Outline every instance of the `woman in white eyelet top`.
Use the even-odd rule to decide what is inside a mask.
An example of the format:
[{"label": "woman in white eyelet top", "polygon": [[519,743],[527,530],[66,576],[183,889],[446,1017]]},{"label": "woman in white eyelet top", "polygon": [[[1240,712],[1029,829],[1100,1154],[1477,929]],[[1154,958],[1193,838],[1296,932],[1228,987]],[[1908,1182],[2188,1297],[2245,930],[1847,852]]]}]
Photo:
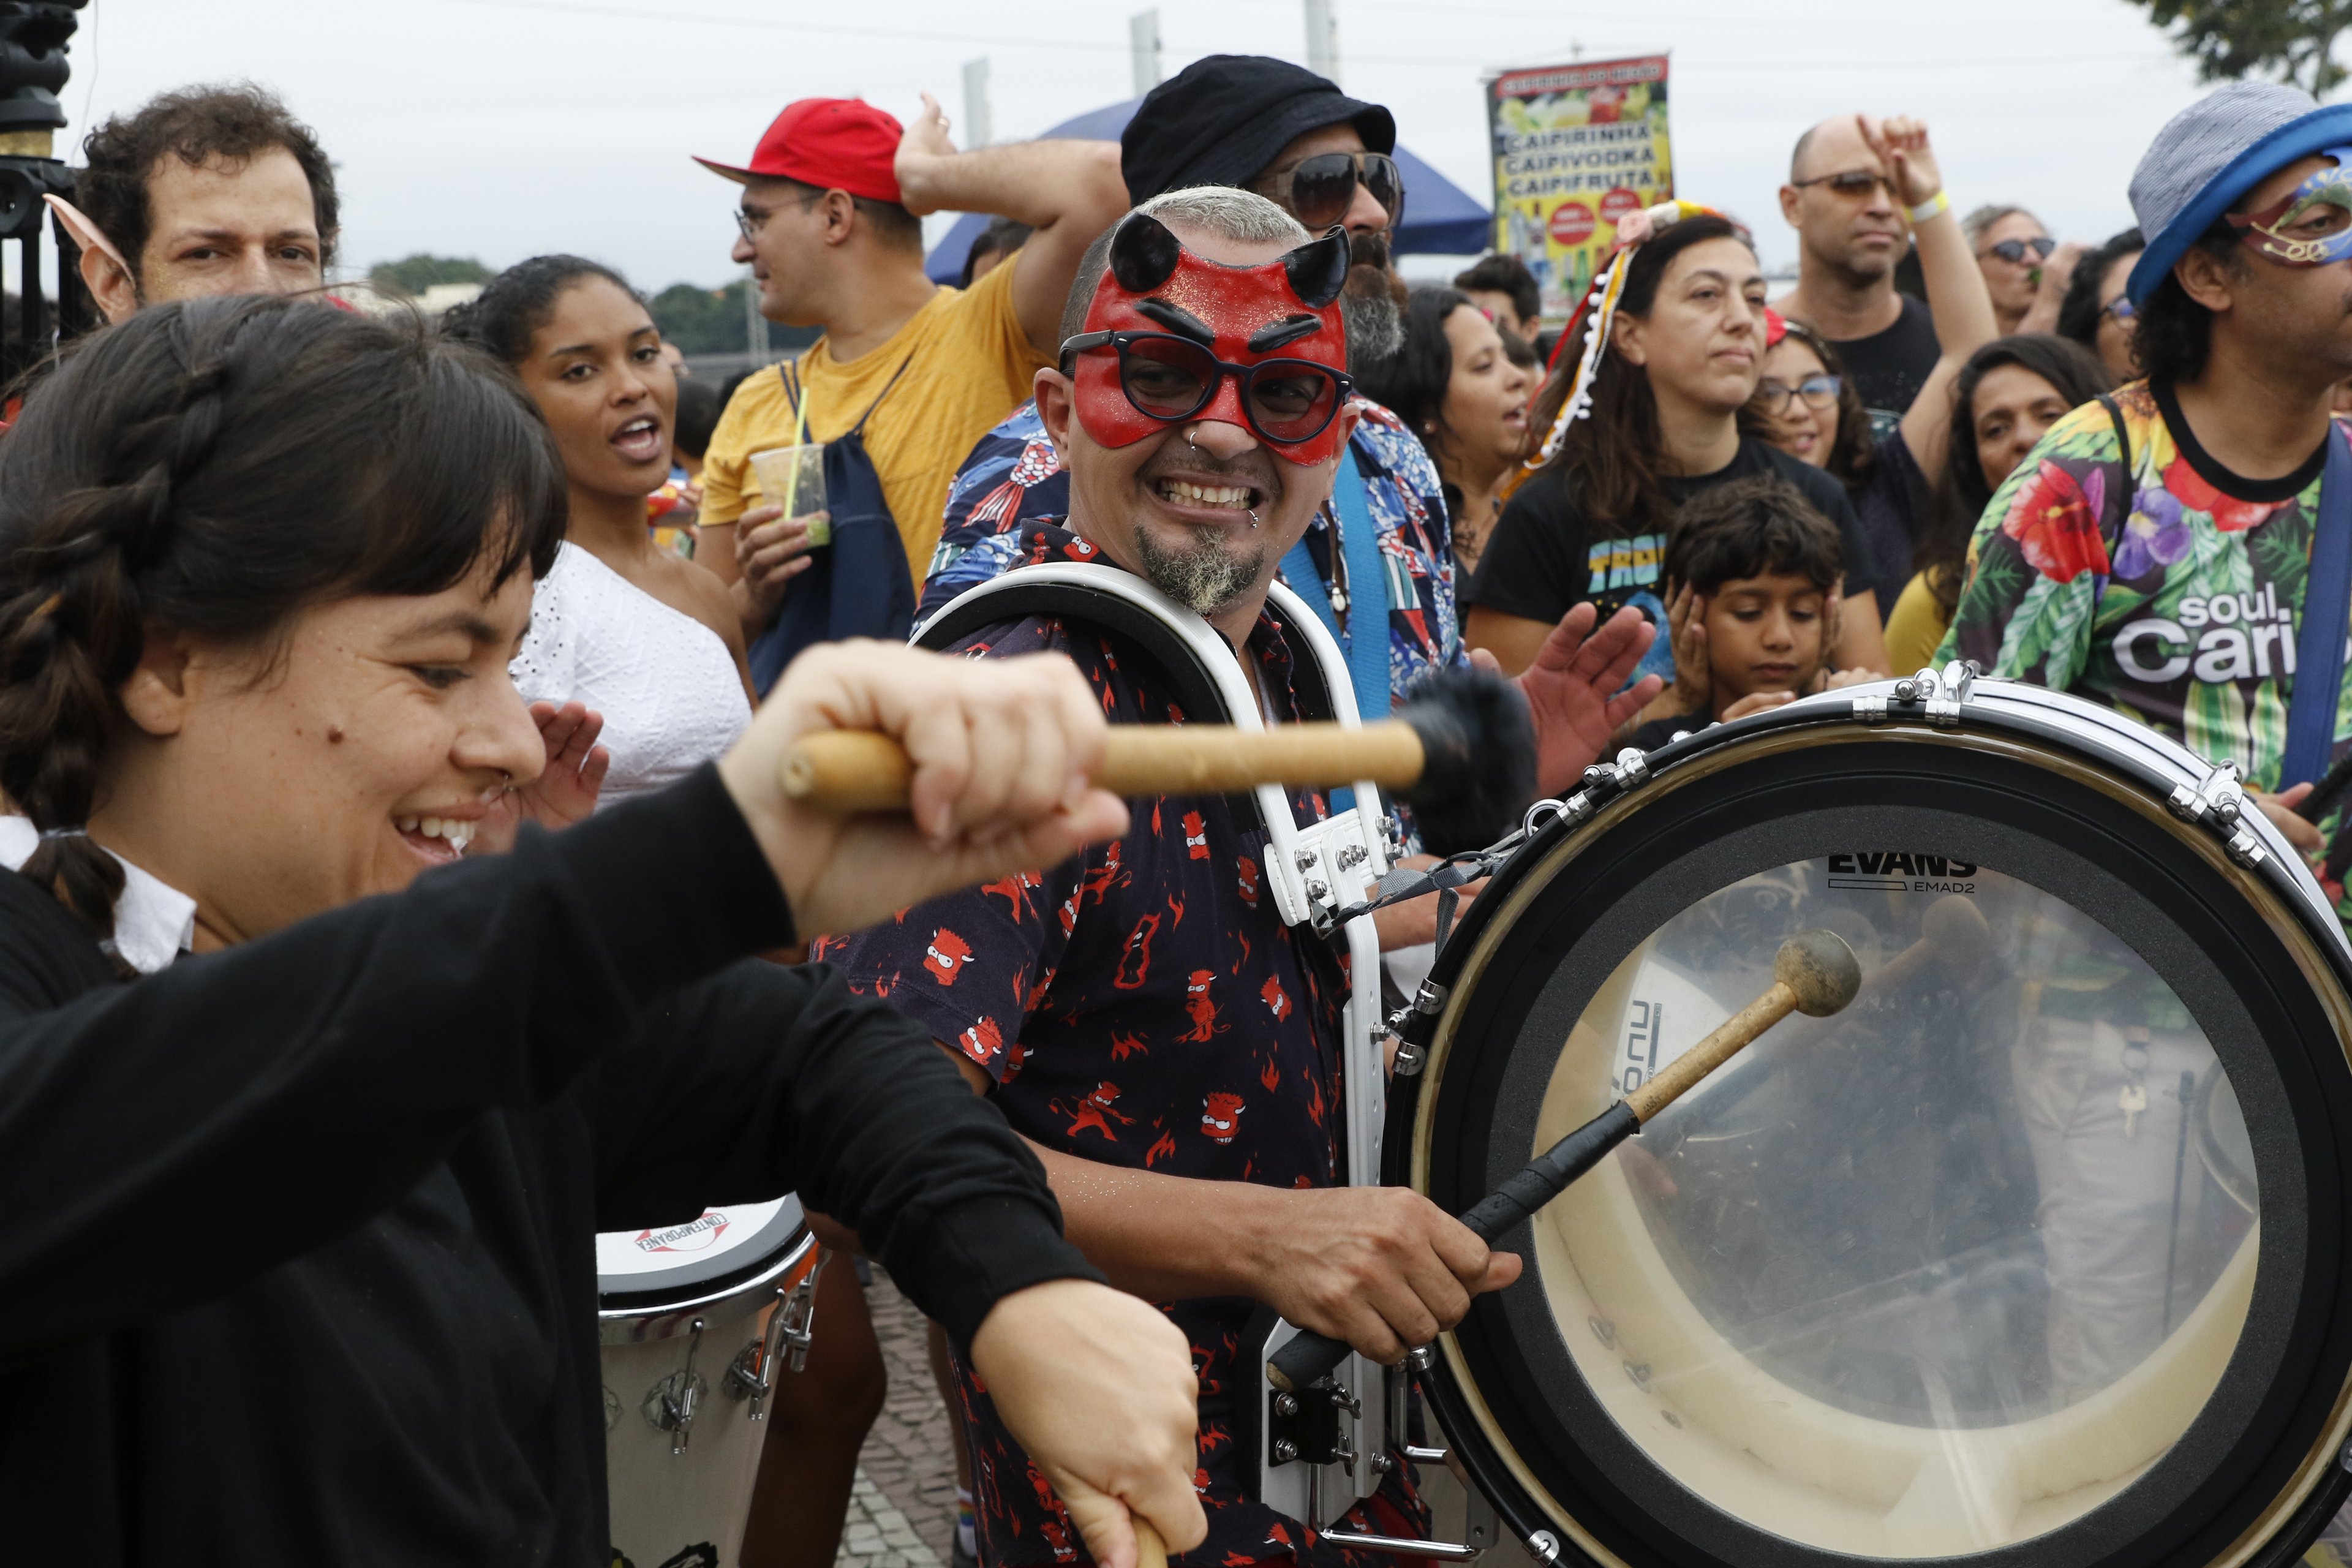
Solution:
[{"label": "woman in white eyelet top", "polygon": [[604,717],[601,742],[612,756],[599,806],[668,784],[724,752],[750,721],[752,700],[739,615],[728,588],[708,571],[654,547],[645,500],[668,475],[676,385],[650,315],[619,277],[573,257],[546,257],[521,263],[492,281],[452,327],[510,363],[543,415],[564,462],[571,494],[566,540],[552,568],[535,586],[530,629],[509,668],[519,691],[530,703],[579,701]]}]

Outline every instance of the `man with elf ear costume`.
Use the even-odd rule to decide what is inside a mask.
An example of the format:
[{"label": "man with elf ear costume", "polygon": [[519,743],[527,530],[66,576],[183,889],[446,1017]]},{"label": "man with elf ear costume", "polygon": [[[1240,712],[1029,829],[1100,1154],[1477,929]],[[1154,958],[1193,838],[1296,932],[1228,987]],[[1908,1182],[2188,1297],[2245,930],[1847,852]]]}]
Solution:
[{"label": "man with elf ear costume", "polygon": [[[1349,987],[1333,946],[1282,921],[1264,884],[1265,832],[1223,797],[1137,800],[1129,834],[1056,867],[915,907],[877,931],[820,943],[816,954],[922,1025],[1041,1154],[1074,1242],[1121,1288],[1162,1304],[1192,1344],[1201,1388],[1198,1488],[1210,1512],[1210,1537],[1191,1560],[1222,1566],[1283,1557],[1336,1564],[1347,1556],[1281,1513],[1242,1500],[1234,1412],[1255,1381],[1237,1342],[1255,1301],[1392,1363],[1519,1270],[1423,1198],[1402,1189],[1339,1186],[1341,1011]],[[1058,365],[1036,375],[1038,408],[1070,478],[1070,516],[1018,531],[1022,561],[1104,563],[1140,575],[1222,633],[1255,679],[1269,721],[1292,720],[1295,635],[1266,612],[1276,565],[1321,512],[1353,422],[1339,297],[1348,264],[1343,233],[1314,238],[1270,200],[1229,187],[1198,187],[1155,197],[1124,219],[1082,264]],[[982,1562],[1014,1568],[1071,1561],[1069,1524],[968,1374],[961,1386],[979,1494]],[[1165,675],[1135,646],[1078,621],[1033,617],[982,626],[955,646],[980,659],[1053,648],[1075,660],[1116,722],[1181,714]],[[1413,1536],[1423,1524],[1402,1458],[1381,1491],[1334,1528]],[[1581,672],[1587,720],[1603,736],[1643,699],[1606,702],[1641,651],[1628,636],[1612,666]],[[945,935],[965,954],[950,981],[925,960]],[[1319,818],[1324,802],[1303,793],[1292,804],[1301,824]]]},{"label": "man with elf ear costume", "polygon": [[321,289],[337,236],[339,204],[331,165],[311,132],[271,94],[252,86],[186,89],[160,95],[131,113],[111,118],[85,139],[73,202],[47,198],[80,250],[81,279],[109,321],[121,321],[146,305],[212,295],[301,293]]}]

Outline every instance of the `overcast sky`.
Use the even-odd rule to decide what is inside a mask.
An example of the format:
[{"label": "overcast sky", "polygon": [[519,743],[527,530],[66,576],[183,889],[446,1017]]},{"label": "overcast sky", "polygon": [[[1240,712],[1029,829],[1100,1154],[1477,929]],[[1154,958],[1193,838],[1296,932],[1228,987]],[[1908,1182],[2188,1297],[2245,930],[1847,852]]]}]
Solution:
[{"label": "overcast sky", "polygon": [[[726,280],[733,189],[688,161],[689,153],[744,159],[777,108],[798,96],[858,94],[906,118],[929,89],[961,122],[963,62],[989,58],[997,139],[1018,139],[1134,92],[1128,35],[1135,0],[93,0],[72,51],[68,137],[171,85],[247,77],[274,88],[318,130],[339,167],[344,199],[343,271],[419,250],[476,256],[496,267],[543,250],[575,250],[619,265],[642,287]],[[1956,205],[1997,199],[2029,205],[2063,237],[2095,241],[2129,221],[2125,184],[2152,132],[2201,89],[2139,7],[2118,0],[1795,0],[1774,16],[1752,0],[1657,0],[1654,6],[1490,0],[1337,0],[1342,85],[1396,111],[1402,141],[1486,205],[1492,204],[1480,78],[1496,68],[1669,50],[1679,195],[1727,208],[1754,225],[1768,264],[1795,254],[1773,195],[1796,132],[1819,117],[1856,109],[1927,117]],[[1209,52],[1259,52],[1305,59],[1298,0],[1176,0],[1159,5],[1166,74]]]}]

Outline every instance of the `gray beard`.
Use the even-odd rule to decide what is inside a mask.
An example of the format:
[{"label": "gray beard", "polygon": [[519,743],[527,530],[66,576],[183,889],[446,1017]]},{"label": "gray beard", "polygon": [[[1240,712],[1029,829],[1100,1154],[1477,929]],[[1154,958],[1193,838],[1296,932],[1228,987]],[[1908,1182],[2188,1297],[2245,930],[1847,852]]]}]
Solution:
[{"label": "gray beard", "polygon": [[1133,535],[1144,578],[1157,589],[1205,618],[1234,605],[1254,588],[1267,559],[1265,550],[1228,553],[1213,537],[1199,537],[1192,548],[1171,552],[1150,532],[1139,529]]},{"label": "gray beard", "polygon": [[1340,299],[1347,340],[1349,372],[1360,376],[1368,366],[1393,356],[1403,347],[1402,315],[1392,297],[1384,289],[1378,294],[1359,291],[1351,283]]}]

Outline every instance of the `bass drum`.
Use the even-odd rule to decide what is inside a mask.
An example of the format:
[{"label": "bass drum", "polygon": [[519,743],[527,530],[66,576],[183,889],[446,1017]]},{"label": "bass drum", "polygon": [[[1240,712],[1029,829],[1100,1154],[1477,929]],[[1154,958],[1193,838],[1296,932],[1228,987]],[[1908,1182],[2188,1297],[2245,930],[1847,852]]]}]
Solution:
[{"label": "bass drum", "polygon": [[1407,1039],[1426,1046],[1418,1078],[1398,1079],[1388,1174],[1457,1213],[1769,987],[1777,944],[1804,927],[1836,931],[1863,961],[1864,988],[1841,1016],[1788,1018],[1502,1243],[1528,1267],[1441,1340],[1423,1386],[1473,1479],[1537,1552],[1622,1568],[1849,1568],[1856,1560],[2015,1568],[2212,1568],[2290,1563],[2345,1500],[2352,1326],[2347,1195],[2352,1188],[2352,952],[2322,893],[2233,780],[2127,718],[2038,688],[1964,677],[1930,676],[1820,696],[1601,767],[1506,864],[1444,951]]}]

